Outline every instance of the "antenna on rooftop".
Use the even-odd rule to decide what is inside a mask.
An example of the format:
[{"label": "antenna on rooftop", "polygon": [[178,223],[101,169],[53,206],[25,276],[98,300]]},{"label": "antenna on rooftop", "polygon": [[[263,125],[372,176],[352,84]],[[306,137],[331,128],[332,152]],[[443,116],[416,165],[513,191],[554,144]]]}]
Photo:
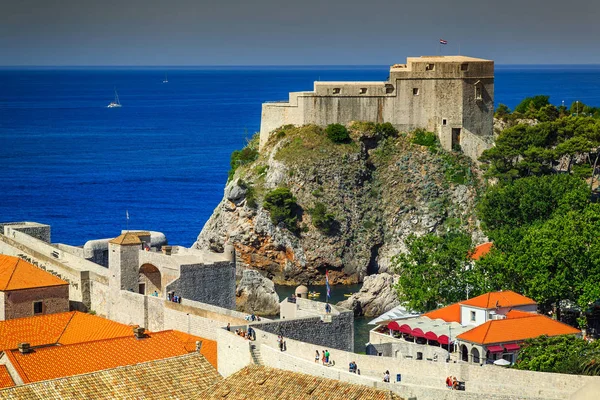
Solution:
[{"label": "antenna on rooftop", "polygon": [[129,214],[127,209],[126,212],[126,230],[129,231],[128,227],[129,219]]}]

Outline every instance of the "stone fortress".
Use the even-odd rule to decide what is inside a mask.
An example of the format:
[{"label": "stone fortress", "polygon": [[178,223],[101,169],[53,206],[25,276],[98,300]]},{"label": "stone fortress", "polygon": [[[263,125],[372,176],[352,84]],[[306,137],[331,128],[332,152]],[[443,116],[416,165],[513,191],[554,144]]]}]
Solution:
[{"label": "stone fortress", "polygon": [[395,64],[390,69],[389,78],[383,82],[315,82],[313,91],[289,93],[289,101],[263,103],[260,133],[260,147],[264,146],[275,129],[288,124],[299,126],[309,124],[324,126],[333,123],[347,124],[352,121],[389,122],[402,132],[422,128],[437,133],[443,148],[449,150],[459,146],[466,155],[475,159],[486,149],[493,145],[494,86],[494,61],[463,56],[423,56],[407,58],[407,64]]}]

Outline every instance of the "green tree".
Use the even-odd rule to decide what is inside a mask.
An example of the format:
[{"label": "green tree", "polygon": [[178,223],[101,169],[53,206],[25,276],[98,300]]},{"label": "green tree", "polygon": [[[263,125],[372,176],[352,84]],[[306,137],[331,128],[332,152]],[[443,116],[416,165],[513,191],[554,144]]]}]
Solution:
[{"label": "green tree", "polygon": [[296,199],[288,188],[277,188],[266,194],[263,202],[263,206],[270,214],[271,222],[275,225],[283,224],[290,232],[298,233],[297,216],[299,208],[296,202]]},{"label": "green tree", "polygon": [[507,105],[500,103],[502,104],[499,104],[494,115],[494,117],[499,119],[503,119],[510,115],[511,111],[508,106],[505,106]]},{"label": "green tree", "polygon": [[325,132],[327,136],[332,142],[337,143],[346,143],[350,141],[350,136],[345,126],[340,124],[329,124],[326,128]]},{"label": "green tree", "polygon": [[311,216],[313,225],[322,232],[326,234],[331,234],[335,231],[336,223],[334,214],[328,212],[325,203],[317,202],[313,208],[309,209],[309,213]]},{"label": "green tree", "polygon": [[406,303],[410,309],[422,312],[436,308],[441,304],[456,302],[465,298],[468,284],[471,293],[480,294],[478,288],[474,286],[475,281],[471,279],[470,271],[467,267],[470,261],[468,255],[472,245],[470,236],[458,231],[451,231],[442,235],[437,235],[432,233],[419,237],[413,234],[408,237],[406,241],[408,253],[395,256],[392,260],[392,268],[400,277],[395,287],[399,300]]},{"label": "green tree", "polygon": [[550,104],[549,99],[550,96],[544,95],[539,95],[531,97],[527,97],[523,100],[515,108],[515,112],[517,112],[526,115],[528,112],[540,110],[543,107]]},{"label": "green tree", "polygon": [[559,118],[560,114],[559,110],[553,105],[549,104],[540,108],[536,113],[536,119],[540,121],[541,122],[547,122],[554,121]]}]

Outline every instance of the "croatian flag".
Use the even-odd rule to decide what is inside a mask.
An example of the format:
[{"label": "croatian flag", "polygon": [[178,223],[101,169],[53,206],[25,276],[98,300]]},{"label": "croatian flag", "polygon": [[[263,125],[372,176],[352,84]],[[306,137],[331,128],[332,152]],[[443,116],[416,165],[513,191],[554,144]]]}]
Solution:
[{"label": "croatian flag", "polygon": [[328,300],[330,297],[330,293],[331,291],[328,276],[328,272],[327,270],[325,275],[326,277],[326,289],[327,291],[326,296]]},{"label": "croatian flag", "polygon": [[440,39],[440,44],[445,45],[449,44],[448,43],[446,40]]}]

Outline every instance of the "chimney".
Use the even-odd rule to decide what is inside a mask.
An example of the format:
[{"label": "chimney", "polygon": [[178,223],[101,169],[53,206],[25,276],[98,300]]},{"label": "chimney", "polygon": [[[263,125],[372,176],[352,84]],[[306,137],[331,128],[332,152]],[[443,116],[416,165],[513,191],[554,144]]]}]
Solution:
[{"label": "chimney", "polygon": [[133,328],[134,334],[137,339],[142,339],[146,337],[145,330],[145,328],[141,327],[138,326],[138,327]]},{"label": "chimney", "polygon": [[30,345],[29,343],[19,343],[18,345],[18,349],[21,354],[27,354],[33,352],[33,350]]},{"label": "chimney", "polygon": [[167,245],[163,245],[165,246],[162,246],[162,251],[164,255],[171,255],[172,253],[172,246]]}]

